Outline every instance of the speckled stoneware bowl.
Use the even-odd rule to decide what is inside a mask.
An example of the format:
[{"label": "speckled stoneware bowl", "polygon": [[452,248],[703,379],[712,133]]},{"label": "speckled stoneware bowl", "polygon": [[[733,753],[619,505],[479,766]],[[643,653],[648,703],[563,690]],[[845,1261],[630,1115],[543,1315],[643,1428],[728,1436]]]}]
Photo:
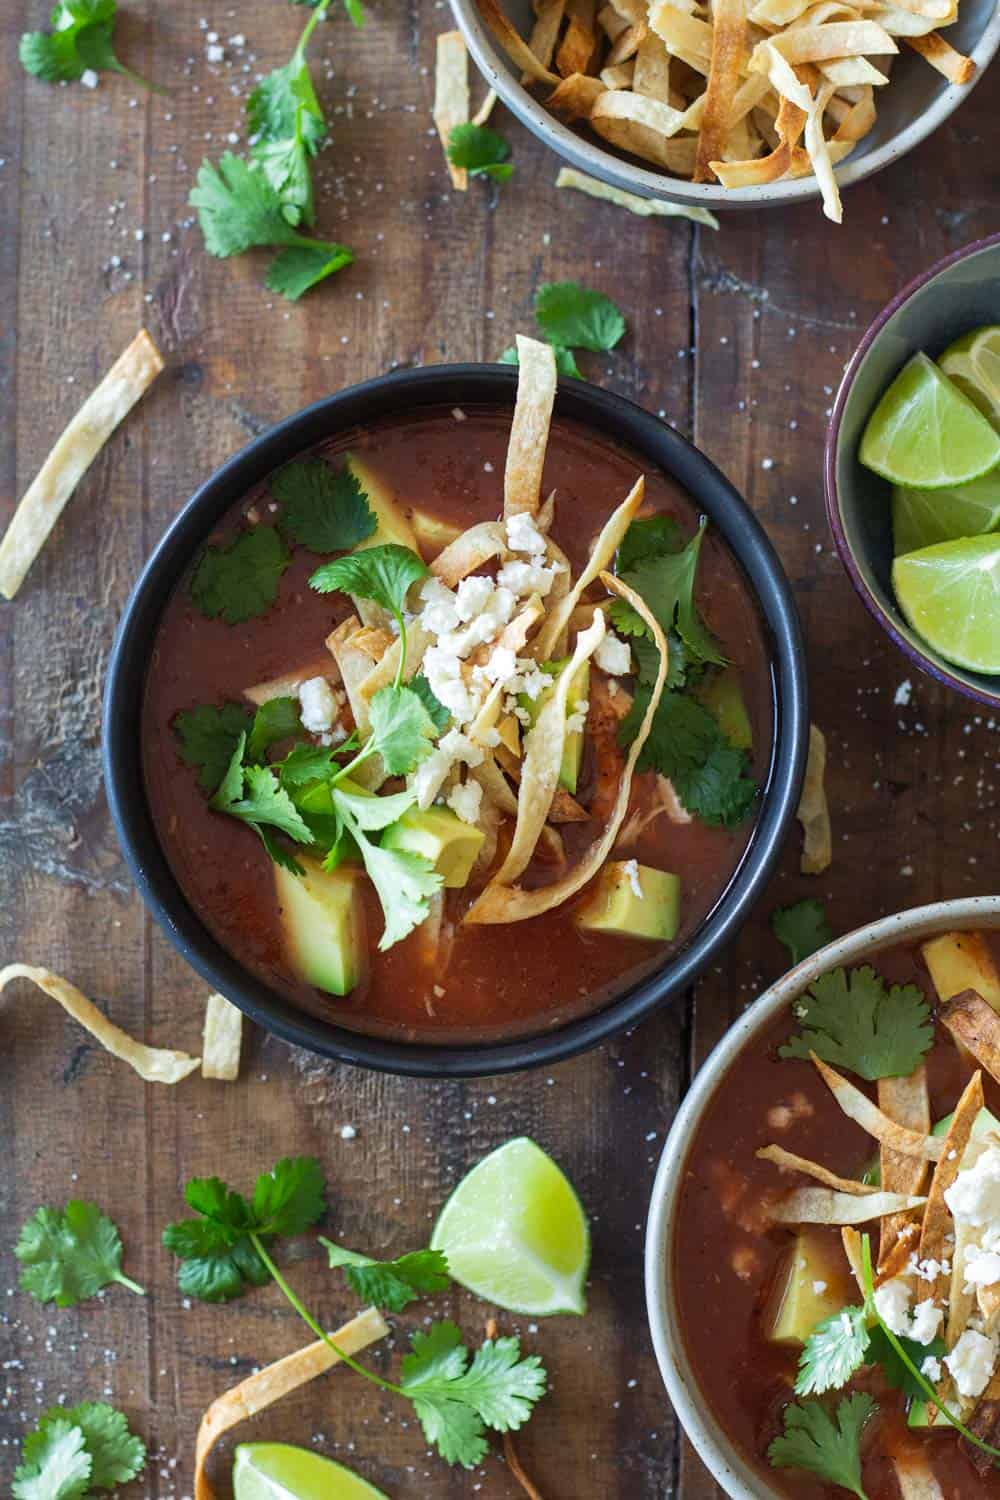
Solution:
[{"label": "speckled stoneware bowl", "polygon": [[907,360],[919,349],[935,358],[956,338],[979,325],[1000,322],[1000,238],[999,234],[972,244],[942,260],[903,289],[872,323],[847,367],[837,395],[827,435],[825,458],[825,486],[828,517],[836,546],[853,585],[872,615],[916,666],[939,681],[991,707],[1000,706],[1000,677],[987,677],[949,663],[912,631],[895,602],[890,580],[893,555],[889,483],[862,466],[856,456],[863,429],[880,396]]},{"label": "speckled stoneware bowl", "polygon": [[[509,60],[483,22],[476,0],[450,0],[453,13],[482,76],[514,114],[535,134],[571,165],[612,185],[646,197],[699,206],[712,210],[747,209],[785,205],[820,196],[813,177],[727,191],[717,184],[696,184],[671,176],[603,145],[586,127],[578,131],[561,123],[537,98],[520,83],[520,72]],[[877,124],[869,135],[835,172],[842,189],[869,176],[898,159],[933,132],[957,108],[980,78],[1000,47],[1000,7],[995,0],[960,0],[961,19],[946,31],[949,42],[974,60],[978,71],[972,85],[953,86],[903,44],[894,63],[891,85],[879,91]],[[508,15],[524,37],[529,37],[534,15],[531,0],[501,0]]]},{"label": "speckled stoneware bowl", "polygon": [[785,1500],[754,1467],[750,1466],[732,1444],[701,1393],[685,1347],[670,1274],[674,1230],[686,1161],[707,1108],[732,1067],[737,1066],[742,1052],[820,975],[836,967],[863,963],[885,948],[900,943],[917,943],[944,931],[979,928],[1000,929],[1000,895],[939,902],[879,919],[830,944],[793,969],[764,993],[726,1034],[703,1065],[682,1104],[665,1143],[654,1183],[646,1236],[645,1277],[648,1316],[658,1363],[671,1401],[687,1435],[719,1484],[733,1500]]}]

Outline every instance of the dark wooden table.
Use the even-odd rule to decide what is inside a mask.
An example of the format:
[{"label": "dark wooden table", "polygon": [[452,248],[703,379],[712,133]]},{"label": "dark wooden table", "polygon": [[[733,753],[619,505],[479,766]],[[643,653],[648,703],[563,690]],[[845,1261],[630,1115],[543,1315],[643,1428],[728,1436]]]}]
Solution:
[{"label": "dark wooden table", "polygon": [[[616,1043],[545,1073],[477,1083],[416,1083],[329,1066],[255,1033],[238,1086],[190,1080],[177,1090],[147,1086],[91,1045],[54,1005],[21,987],[0,1002],[0,1258],[6,1295],[0,1303],[0,1487],[6,1491],[20,1434],[48,1402],[108,1396],[124,1407],[156,1455],[144,1478],[146,1496],[190,1496],[194,1431],[205,1404],[241,1374],[298,1346],[303,1331],[274,1288],[227,1307],[182,1306],[159,1236],[189,1175],[219,1172],[240,1185],[282,1153],[316,1152],[332,1182],[331,1233],[376,1251],[416,1246],[451,1185],[485,1152],[514,1133],[529,1132],[567,1168],[592,1216],[594,1247],[589,1316],[523,1331],[552,1371],[552,1391],[518,1445],[547,1500],[668,1495],[700,1500],[718,1493],[680,1437],[653,1360],[642,1298],[643,1227],[655,1160],[691,1071],[729,1022],[784,965],[766,918],[777,902],[817,893],[839,931],[909,904],[996,888],[998,723],[911,672],[856,601],[830,545],[821,502],[821,449],[831,397],[861,329],[896,289],[932,260],[996,227],[995,92],[987,82],[939,133],[903,162],[846,195],[846,225],[830,227],[815,204],[784,212],[727,215],[718,234],[677,221],[646,221],[553,188],[558,162],[499,110],[518,168],[507,188],[451,193],[429,119],[435,34],[451,22],[436,0],[376,1],[371,25],[359,36],[340,17],[322,29],[314,69],[335,135],[319,171],[320,224],[358,252],[355,267],[293,307],[262,289],[263,259],[209,260],[186,200],[197,164],[243,130],[242,98],[254,73],[286,60],[305,14],[274,0],[135,0],[121,24],[122,52],[138,70],[172,85],[170,98],[154,98],[107,74],[95,92],[26,80],[15,58],[19,32],[44,22],[43,0],[14,0],[0,23],[0,512],[5,521],[69,414],[143,322],[169,362],[155,389],[93,467],[15,604],[0,609],[0,952],[66,973],[138,1035],[197,1051],[205,990],[146,917],[117,851],[102,792],[99,744],[102,679],[116,619],[145,555],[196,484],[257,432],[322,394],[399,365],[494,358],[529,321],[538,282],[570,276],[611,293],[629,315],[629,336],[614,356],[587,358],[589,375],[666,416],[723,467],[764,521],[794,581],[809,644],[814,716],[828,734],[835,859],[825,877],[802,879],[795,846],[745,934],[690,998]],[[275,1408],[254,1430],[346,1457],[394,1497],[520,1494],[496,1458],[473,1475],[446,1469],[376,1393],[341,1371]],[[92,1196],[123,1227],[129,1272],[150,1290],[145,1301],[118,1290],[71,1311],[40,1307],[17,1289],[11,1246],[36,1204]],[[330,1326],[350,1308],[305,1240],[292,1272]],[[247,38],[217,67],[206,62],[204,27]],[[483,1308],[457,1295],[450,1309],[475,1333]]]}]

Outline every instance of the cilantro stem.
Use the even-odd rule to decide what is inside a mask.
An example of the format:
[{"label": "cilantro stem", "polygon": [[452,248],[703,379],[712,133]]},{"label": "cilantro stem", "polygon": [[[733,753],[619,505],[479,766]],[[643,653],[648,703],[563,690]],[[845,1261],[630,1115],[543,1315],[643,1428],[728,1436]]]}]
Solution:
[{"label": "cilantro stem", "polygon": [[349,1355],[335,1343],[312,1316],[288,1283],[266,1250],[257,1231],[249,1230],[249,1238],[263,1263],[293,1308],[314,1334],[334,1352],[340,1360],[357,1373],[386,1391],[410,1399],[406,1391],[379,1376]]},{"label": "cilantro stem", "polygon": [[143,1287],[119,1271],[113,1279],[124,1287],[141,1296],[146,1296],[146,1292]]},{"label": "cilantro stem", "polygon": [[300,57],[304,54],[313,33],[320,20],[328,10],[330,0],[321,0],[315,8],[304,29],[295,50],[294,57]]},{"label": "cilantro stem", "polygon": [[170,91],[167,87],[151,82],[116,60],[110,66],[122,76],[152,93],[162,96],[169,96]]},{"label": "cilantro stem", "polygon": [[395,691],[401,686],[407,651],[407,641],[405,621],[401,612],[396,612],[395,616],[400,630],[400,654],[393,686]]}]

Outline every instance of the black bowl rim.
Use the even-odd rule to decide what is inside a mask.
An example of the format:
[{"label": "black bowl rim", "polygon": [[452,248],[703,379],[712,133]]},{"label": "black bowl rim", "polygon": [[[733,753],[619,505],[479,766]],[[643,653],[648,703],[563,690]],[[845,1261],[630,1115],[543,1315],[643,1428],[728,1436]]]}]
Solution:
[{"label": "black bowl rim", "polygon": [[180,954],[208,982],[263,1027],[288,1042],[334,1060],[399,1074],[424,1077],[485,1077],[550,1064],[598,1044],[632,1026],[695,979],[741,927],[774,868],[798,802],[809,741],[805,653],[796,606],[784,570],[762,526],[725,476],[695,447],[663,421],[622,397],[577,380],[560,380],[555,410],[636,450],[683,485],[696,505],[704,506],[746,574],[772,640],[775,735],[763,806],[745,855],[718,904],[687,946],[656,972],[596,1012],[551,1029],[506,1042],[439,1046],[363,1035],[302,1012],[248,972],[200,923],[168,864],[147,806],[138,751],[142,695],[151,636],[170,590],[216,520],[255,483],[299,453],[334,433],[406,408],[499,403],[512,405],[517,372],[509,366],[457,364],[396,371],[329,395],[276,424],[229,459],[199,487],[168,528],[145,565],[123,612],[110,656],[104,705],[103,758],[108,803],[123,853],[144,902]]},{"label": "black bowl rim", "polygon": [[958,677],[941,659],[921,650],[903,635],[893,618],[867,584],[848,539],[842,513],[837,468],[842,423],[855,378],[865,358],[893,316],[922,288],[954,265],[1000,244],[999,232],[969,243],[939,260],[908,282],[886,305],[866,329],[842,376],[828,425],[824,453],[824,486],[827,517],[836,548],[848,577],[865,607],[894,643],[915,666],[929,677],[971,699],[994,709],[1000,704],[1000,686],[995,692]]}]

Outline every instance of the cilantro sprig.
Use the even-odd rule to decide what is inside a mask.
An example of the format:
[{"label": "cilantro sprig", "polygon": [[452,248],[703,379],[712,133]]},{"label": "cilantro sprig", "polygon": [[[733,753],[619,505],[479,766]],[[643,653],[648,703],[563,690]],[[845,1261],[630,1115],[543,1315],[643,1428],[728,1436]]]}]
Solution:
[{"label": "cilantro sprig", "polygon": [[154,92],[167,93],[165,89],[150,83],[121,63],[114,50],[113,32],[117,8],[116,0],[57,0],[51,15],[51,30],[23,33],[19,45],[19,58],[26,72],[47,82],[67,82],[81,79],[86,72],[113,71]]},{"label": "cilantro sprig", "polygon": [[486,176],[497,182],[508,181],[515,170],[509,160],[511,153],[510,145],[499,134],[484,126],[469,122],[454,127],[448,136],[447,157],[452,166],[465,169],[470,176]]},{"label": "cilantro sprig", "polygon": [[869,1081],[911,1074],[933,1045],[933,1027],[928,1002],[916,985],[887,985],[876,971],[867,965],[850,971],[841,967],[817,978],[793,1008],[802,1029],[778,1050],[782,1057],[808,1059],[811,1051],[832,1065],[846,1069]]},{"label": "cilantro sprig", "polygon": [[[685,808],[708,825],[730,828],[736,827],[748,817],[757,795],[757,785],[750,774],[747,753],[729,744],[711,713],[693,698],[677,691],[663,693],[655,714],[652,728],[636,763],[639,770],[654,769],[672,781]],[[638,684],[631,709],[619,729],[621,743],[627,746],[635,738],[649,705],[652,690],[642,683]]]},{"label": "cilantro sprig", "polygon": [[786,907],[776,908],[771,915],[770,924],[775,937],[788,949],[792,964],[797,965],[832,940],[833,932],[821,903],[815,898],[807,898]]},{"label": "cilantro sprig", "polygon": [[428,575],[429,569],[413,550],[398,544],[384,544],[339,558],[321,567],[310,578],[310,586],[322,593],[340,591],[371,600],[386,609],[395,619],[400,631],[401,650],[395,685],[397,689],[401,681],[407,646],[406,625],[404,612],[407,593],[413,583]]},{"label": "cilantro sprig", "polygon": [[[522,1358],[517,1338],[488,1339],[473,1354],[464,1346],[459,1328],[450,1321],[437,1322],[411,1336],[411,1352],[402,1359],[400,1383],[393,1383],[366,1367],[336,1344],[294,1291],[270,1253],[275,1239],[304,1232],[322,1216],[324,1186],[320,1165],[313,1157],[280,1162],[270,1172],[258,1178],[250,1201],[216,1178],[189,1181],[184,1195],[199,1217],[169,1225],[163,1235],[164,1246],[182,1259],[178,1282],[185,1293],[209,1301],[226,1300],[244,1290],[247,1280],[261,1284],[271,1277],[305,1323],[348,1367],[384,1391],[410,1402],[428,1440],[447,1462],[474,1468],[487,1453],[486,1430],[514,1431],[530,1418],[534,1404],[545,1392],[547,1375],[537,1355]],[[449,1282],[446,1258],[439,1252],[418,1251],[383,1264],[322,1239],[332,1266],[343,1268],[351,1286],[363,1298],[398,1312],[418,1297],[444,1289]],[[252,1274],[233,1259],[238,1255],[250,1261]]]},{"label": "cilantro sprig", "polygon": [[265,613],[275,602],[281,578],[290,561],[289,551],[275,527],[266,525],[255,525],[242,530],[227,544],[220,546],[209,545],[202,554],[190,582],[190,594],[198,609],[209,618],[220,619],[233,626]]},{"label": "cilantro sprig", "polygon": [[[625,316],[612,300],[604,294],[571,281],[544,284],[537,289],[534,300],[534,314],[542,335],[554,348],[559,374],[583,378],[573,350],[608,352],[619,343],[627,328]],[[511,346],[500,355],[499,363],[518,364],[517,349]]]},{"label": "cilantro sprig", "polygon": [[94,1296],[107,1285],[116,1283],[139,1295],[145,1295],[144,1289],[122,1272],[123,1246],[117,1226],[94,1203],[71,1199],[63,1209],[41,1206],[23,1225],[13,1253],[23,1266],[19,1284],[38,1301],[69,1307]]},{"label": "cilantro sprig", "polygon": [[308,458],[289,463],[272,476],[269,487],[274,497],[282,506],[279,527],[295,541],[317,553],[347,551],[370,537],[376,530],[377,522],[364,488],[348,467],[336,472],[324,459]]},{"label": "cilantro sprig", "polygon": [[768,1458],[773,1466],[801,1468],[848,1490],[861,1500],[868,1500],[861,1486],[861,1441],[864,1428],[878,1410],[877,1402],[867,1393],[857,1392],[840,1401],[833,1416],[829,1415],[823,1404],[815,1399],[791,1404],[783,1412],[784,1434],[775,1439],[768,1448]]},{"label": "cilantro sprig", "polygon": [[105,1402],[86,1402],[71,1408],[58,1406],[48,1409],[40,1418],[35,1429],[22,1442],[22,1461],[15,1471],[11,1493],[15,1500],[86,1500],[98,1490],[111,1490],[136,1478],[146,1465],[146,1447],[130,1430],[125,1415]]}]

